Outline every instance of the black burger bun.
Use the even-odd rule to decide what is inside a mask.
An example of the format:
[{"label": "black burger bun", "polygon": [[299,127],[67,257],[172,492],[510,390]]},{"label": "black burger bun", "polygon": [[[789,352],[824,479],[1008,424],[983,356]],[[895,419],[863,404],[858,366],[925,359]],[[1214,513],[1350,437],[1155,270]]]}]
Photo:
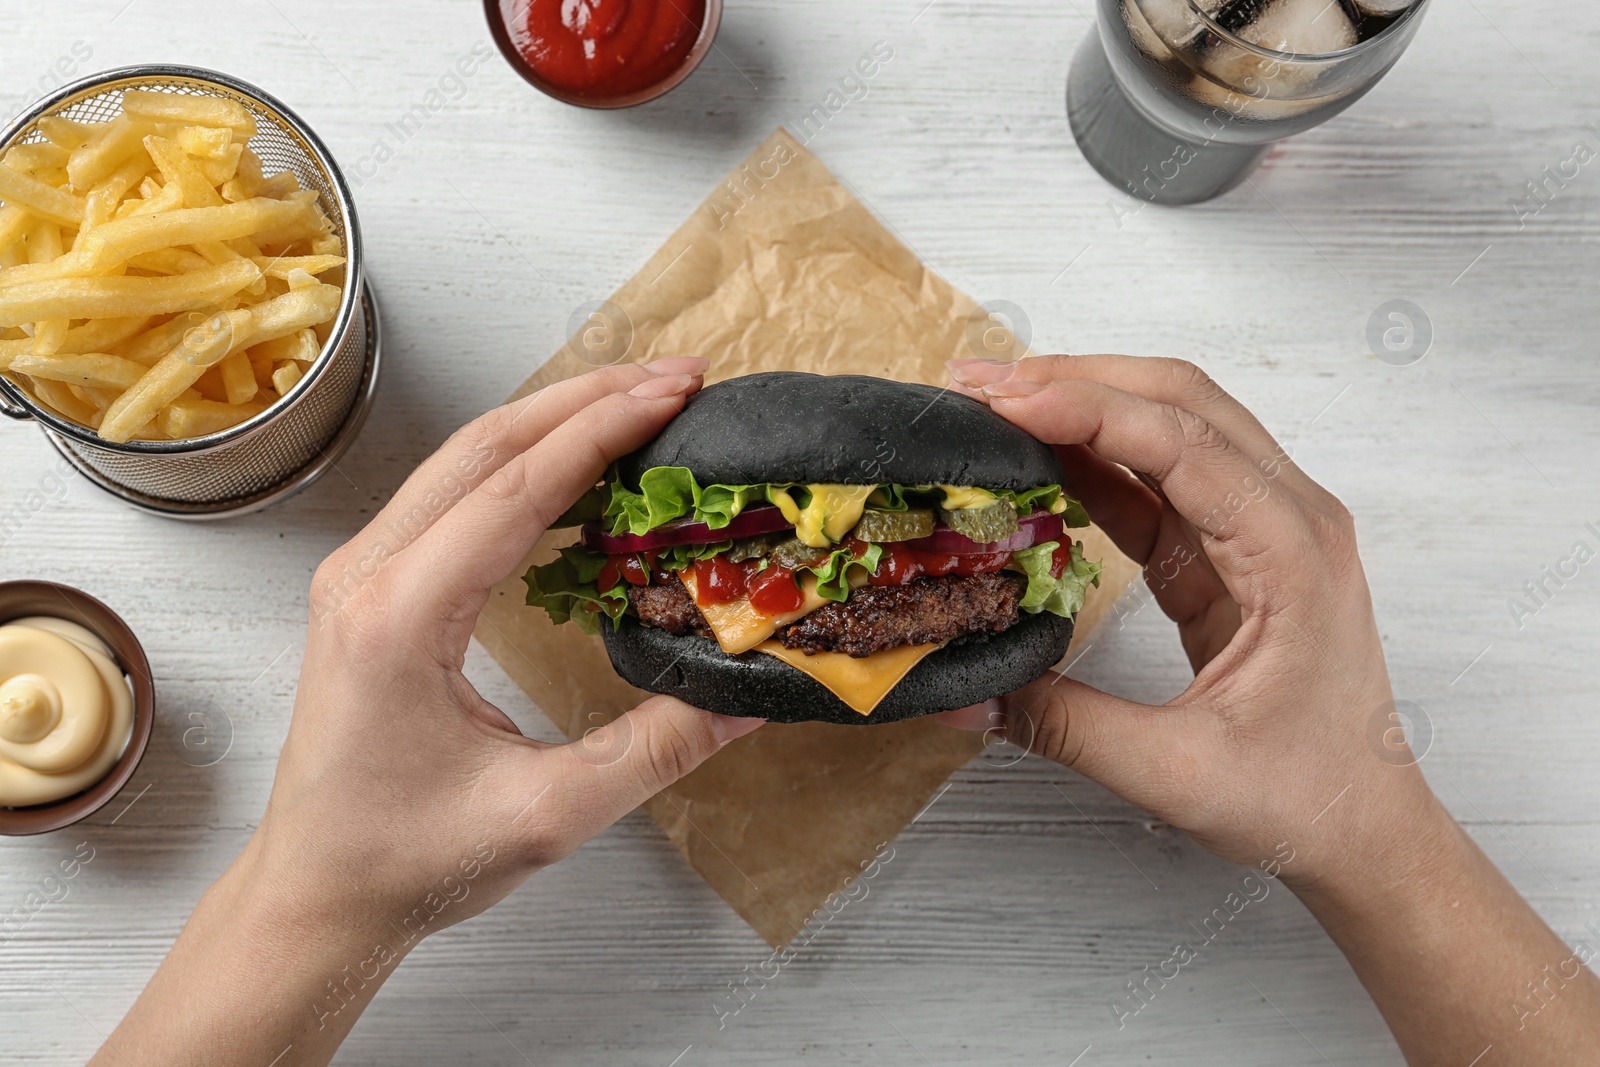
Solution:
[{"label": "black burger bun", "polygon": [[702,485],[775,482],[849,484],[896,483],[907,485],[949,484],[1015,490],[1062,483],[1064,473],[1052,449],[970,397],[937,387],[857,375],[826,376],[799,372],[768,372],[728,379],[697,392],[654,441],[618,462],[623,483],[637,491],[641,473],[657,466],[686,467]]},{"label": "black burger bun", "polygon": [[601,628],[607,651],[617,672],[631,684],[646,691],[673,696],[699,708],[726,715],[761,718],[782,723],[817,721],[850,725],[875,725],[972,705],[1020,688],[1045,673],[1064,656],[1073,631],[1073,621],[1050,613],[1024,614],[1016,625],[1001,634],[974,634],[957,640],[921,660],[868,716],[858,713],[813,679],[777,658],[757,650],[728,656],[713,639],[693,635],[677,636],[624,617],[619,628],[603,620]]},{"label": "black burger bun", "polygon": [[[701,485],[754,483],[952,485],[1017,490],[1062,483],[1064,473],[1053,450],[975,400],[947,389],[857,375],[828,376],[795,372],[769,372],[729,379],[699,391],[654,441],[618,462],[621,481],[636,491],[643,471],[664,466],[689,468]],[[782,722],[817,721],[856,725],[890,722],[975,704],[1026,685],[1063,658],[1073,630],[1073,620],[1044,613],[1026,614],[1008,631],[964,636],[921,660],[867,717],[857,713],[821,684],[778,658],[756,651],[730,656],[711,638],[673,635],[625,616],[618,627],[601,622],[607,651],[617,672],[633,685],[719,713]]]}]

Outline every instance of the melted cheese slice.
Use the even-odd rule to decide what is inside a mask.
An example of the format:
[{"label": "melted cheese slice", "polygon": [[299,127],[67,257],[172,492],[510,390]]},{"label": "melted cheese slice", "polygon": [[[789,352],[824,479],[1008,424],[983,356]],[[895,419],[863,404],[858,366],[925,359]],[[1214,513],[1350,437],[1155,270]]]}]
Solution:
[{"label": "melted cheese slice", "polygon": [[[800,581],[804,600],[797,610],[773,616],[759,614],[745,597],[725,604],[697,605],[724,652],[736,655],[753,649],[776,657],[813,678],[858,713],[866,717],[920,660],[942,647],[942,643],[890,648],[859,659],[843,653],[827,652],[811,654],[787,648],[772,638],[777,630],[832,602],[816,593],[816,576],[807,572]],[[692,598],[696,595],[696,579],[687,567],[677,573]],[[865,584],[865,575],[858,571],[850,576],[852,587]]]},{"label": "melted cheese slice", "polygon": [[757,651],[772,655],[804,673],[828,689],[853,710],[868,717],[886,695],[925,657],[942,647],[942,643],[898,647],[884,650],[860,659],[838,652],[809,653],[787,648],[775,640],[768,640],[756,646]]},{"label": "melted cheese slice", "polygon": [[[754,648],[770,638],[780,628],[790,624],[831,602],[817,594],[815,575],[807,573],[802,580],[803,603],[796,611],[771,616],[759,614],[745,597],[724,604],[696,605],[725,653],[738,654]],[[689,568],[677,572],[692,599],[696,597],[696,581]]]}]

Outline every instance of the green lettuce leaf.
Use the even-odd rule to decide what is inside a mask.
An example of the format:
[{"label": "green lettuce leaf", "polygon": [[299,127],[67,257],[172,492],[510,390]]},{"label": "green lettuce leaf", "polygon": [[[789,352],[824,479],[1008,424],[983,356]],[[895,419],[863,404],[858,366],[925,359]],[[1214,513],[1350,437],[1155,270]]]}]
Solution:
[{"label": "green lettuce leaf", "polygon": [[1066,507],[1060,514],[1065,526],[1069,528],[1081,528],[1091,525],[1092,520],[1083,504],[1074,498],[1068,497],[1063,494],[1063,498],[1066,502]]},{"label": "green lettuce leaf", "polygon": [[552,622],[558,624],[572,620],[586,633],[593,635],[599,633],[599,614],[606,614],[616,626],[629,603],[625,587],[618,586],[603,592],[597,589],[596,582],[606,557],[578,546],[560,549],[560,557],[549,565],[531,567],[523,578],[528,588],[526,604],[546,609]]},{"label": "green lettuce leaf", "polygon": [[702,488],[688,469],[681,467],[655,467],[641,475],[639,492],[630,490],[616,477],[609,483],[610,499],[604,511],[613,535],[628,533],[638,535],[689,514],[712,529],[722,529],[750,503],[767,501],[766,484],[744,486],[716,484]]},{"label": "green lettuce leaf", "polygon": [[831,553],[826,561],[818,565],[802,568],[816,574],[818,594],[828,600],[841,603],[847,600],[850,589],[848,582],[850,567],[860,567],[869,575],[876,571],[882,556],[882,545],[870,544],[859,558],[846,549],[838,549]]},{"label": "green lettuce leaf", "polygon": [[906,497],[907,487],[895,484],[880,484],[868,500],[867,506],[881,511],[902,512],[910,509],[910,504]]},{"label": "green lettuce leaf", "polygon": [[733,547],[733,541],[725,541],[712,544],[686,545],[673,546],[659,550],[656,560],[656,567],[674,572],[688,566],[700,559],[707,558],[727,551]]},{"label": "green lettuce leaf", "polygon": [[1050,541],[1013,553],[1012,563],[1026,575],[1029,584],[1019,605],[1026,611],[1036,614],[1043,611],[1070,618],[1082,608],[1088,586],[1099,586],[1101,564],[1083,559],[1081,542],[1073,542],[1069,564],[1059,580],[1050,574],[1053,555],[1060,542]]},{"label": "green lettuce leaf", "polygon": [[1052,485],[1019,491],[1005,490],[996,491],[997,496],[1011,501],[1017,509],[1019,516],[1026,516],[1036,509],[1048,511],[1057,505],[1057,501],[1064,501],[1065,507],[1060,513],[1065,525],[1070,528],[1090,526],[1090,518],[1080,502],[1064,493],[1060,486]]},{"label": "green lettuce leaf", "polygon": [[565,512],[551,524],[551,528],[561,528],[578,526],[588,522],[598,522],[604,517],[608,494],[607,489],[597,485],[590,488]]},{"label": "green lettuce leaf", "polygon": [[[687,515],[715,530],[724,528],[750,504],[770,502],[772,489],[786,490],[799,508],[804,509],[810,504],[810,491],[804,486],[791,483],[717,484],[701,487],[688,467],[654,467],[643,473],[638,491],[631,490],[616,476],[593,500],[588,493],[556,525],[569,525],[598,510],[604,496],[603,519],[613,535],[627,533],[639,535]],[[1064,500],[1063,518],[1069,527],[1087,526],[1090,519],[1080,503],[1063,493],[1061,486],[1051,485],[1018,491],[997,490],[994,495],[1012,502],[1021,516],[1038,509],[1048,510]],[[918,506],[938,506],[940,493],[932,486],[907,486],[886,483],[879,485],[868,501],[869,506],[888,511],[904,511],[912,505],[908,497],[934,497]]]}]

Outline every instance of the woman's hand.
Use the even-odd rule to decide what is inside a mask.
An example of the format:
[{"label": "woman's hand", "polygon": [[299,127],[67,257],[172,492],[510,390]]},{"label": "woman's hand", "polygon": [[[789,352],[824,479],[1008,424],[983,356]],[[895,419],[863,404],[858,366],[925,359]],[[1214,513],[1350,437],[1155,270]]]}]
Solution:
[{"label": "woman's hand", "polygon": [[1351,517],[1339,501],[1307,476],[1248,411],[1195,367],[1175,360],[1085,356],[1036,358],[1003,365],[966,361],[953,366],[955,380],[1002,415],[1058,448],[1071,490],[1121,549],[1142,565],[1154,601],[1174,622],[1197,675],[1186,691],[1163,707],[1135,704],[1054,674],[985,708],[949,717],[982,729],[997,712],[1008,738],[1080,771],[1185,831],[1223,857],[1252,865],[1277,856],[1286,883],[1306,886],[1364,856],[1412,848],[1420,831],[1445,825],[1439,808],[1389,717],[1393,700]]},{"label": "woman's hand", "polygon": [[469,638],[492,587],[517,568],[543,533],[616,459],[653,439],[701,381],[705,360],[673,359],[650,368],[627,364],[563,382],[468,424],[418,469],[368,527],[326,560],[312,581],[310,635],[293,721],[257,843],[268,868],[300,872],[337,887],[341,871],[363,871],[360,880],[341,879],[354,896],[336,893],[341,909],[398,918],[460,873],[459,862],[484,847],[494,852],[461,904],[440,913],[438,927],[462,920],[497,902],[534,871],[558,860],[761,721],[724,718],[660,696],[573,745],[550,745],[524,738],[507,716],[480,696],[460,673]]},{"label": "woman's hand", "polygon": [[265,815],[243,855],[211,890],[144,995],[101,1053],[106,1062],[324,1064],[394,965],[424,936],[485,910],[542,867],[556,861],[762,721],[719,717],[658,696],[577,744],[551,745],[527,739],[461,675],[472,628],[493,587],[519,565],[545,530],[618,458],[654,438],[701,383],[705,360],[670,359],[648,366],[617,366],[549,387],[466,426],[418,469],[370,525],[319,567],[311,592],[311,628],[294,714]]},{"label": "woman's hand", "polygon": [[1123,551],[1142,564],[1153,598],[1174,622],[1197,675],[1182,694],[1160,707],[1133,703],[1054,674],[987,705],[946,714],[946,721],[971,729],[1000,728],[1008,739],[1071,767],[1190,834],[1226,859],[1262,867],[1294,889],[1345,954],[1386,1018],[1410,1064],[1451,1067],[1590,1062],[1600,1041],[1600,980],[1586,968],[1594,949],[1563,944],[1441,808],[1415,764],[1399,726],[1351,517],[1341,503],[1307,476],[1248,411],[1195,367],[1179,361],[1098,355],[1025,359],[1012,365],[963,360],[951,365],[956,386],[1059,450],[1071,490]]}]

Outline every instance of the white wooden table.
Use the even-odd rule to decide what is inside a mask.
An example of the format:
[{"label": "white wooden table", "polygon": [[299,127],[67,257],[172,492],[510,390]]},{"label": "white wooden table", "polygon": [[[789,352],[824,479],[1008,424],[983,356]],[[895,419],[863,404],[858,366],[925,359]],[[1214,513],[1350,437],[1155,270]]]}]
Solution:
[{"label": "white wooden table", "polygon": [[[81,1063],[141,989],[202,891],[240,848],[258,819],[288,721],[302,651],[307,580],[320,558],[357,529],[447,432],[498,401],[562,342],[571,310],[623,282],[762,136],[813,107],[878,40],[895,56],[810,146],[928,261],[978,300],[1008,300],[1025,310],[1037,349],[1177,353],[1201,360],[1355,510],[1397,694],[1425,708],[1434,738],[1423,765],[1442,798],[1562,936],[1600,943],[1599,563],[1591,563],[1517,628],[1507,602],[1600,526],[1600,380],[1593,341],[1600,330],[1600,163],[1586,167],[1521,229],[1509,203],[1581,141],[1600,149],[1594,55],[1600,9],[1550,0],[1440,0],[1399,68],[1351,112],[1281,148],[1250,186],[1202,208],[1141,210],[1094,175],[1073,146],[1062,106],[1068,60],[1092,20],[1091,0],[903,0],[874,4],[730,0],[718,50],[689,82],[656,106],[618,115],[575,111],[531,91],[495,56],[383,167],[362,163],[395,122],[488,34],[479,6],[466,0],[98,0],[14,10],[0,39],[0,104],[11,114],[64,71],[164,60],[228,70],[284,98],[320,131],[352,174],[388,335],[384,378],[373,419],[337,472],[280,510],[219,526],[186,526],[134,513],[76,477],[55,483],[56,456],[33,428],[0,426],[0,515],[24,507],[25,528],[0,546],[0,578],[46,577],[82,586],[123,612],[147,644],[162,701],[158,735],[130,790],[86,825],[39,839],[0,841],[0,917],[12,911],[80,841],[95,853],[68,891],[0,944],[0,1062]],[[718,1032],[713,1003],[768,951],[637,814],[488,914],[429,940],[400,971],[352,1035],[340,1062],[398,1064],[1004,1063],[1395,1064],[1398,1052],[1342,959],[1286,890],[1254,905],[1120,1033],[1109,1005],[1221,901],[1243,875],[1079,777],[1033,759],[1005,769],[976,761],[902,838],[867,899],[849,906],[759,998]],[[1181,690],[1188,672],[1174,634],[1152,607],[1103,632],[1077,669],[1091,683],[1155,700]],[[1426,359],[1398,368],[1368,354],[1367,319],[1391,298],[1420,304],[1436,332]],[[475,648],[469,667],[485,692],[536,737],[554,734],[537,709]],[[232,744],[213,766],[178,741],[196,723]]]}]

